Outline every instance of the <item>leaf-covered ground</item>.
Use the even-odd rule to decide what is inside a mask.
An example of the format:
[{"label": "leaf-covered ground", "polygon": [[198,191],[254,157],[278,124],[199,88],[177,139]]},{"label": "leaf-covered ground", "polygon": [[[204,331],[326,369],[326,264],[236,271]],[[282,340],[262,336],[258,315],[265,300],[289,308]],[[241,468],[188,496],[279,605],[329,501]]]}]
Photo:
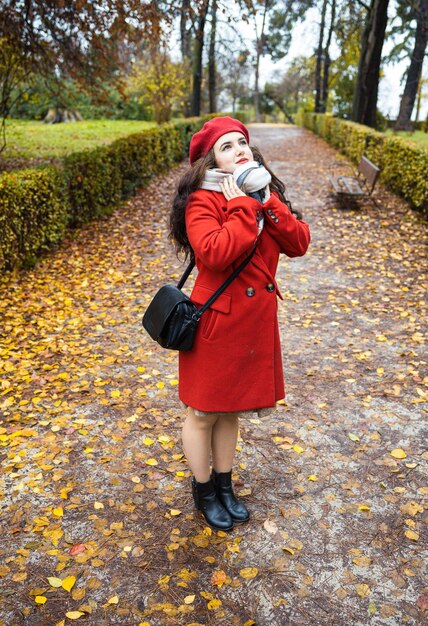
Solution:
[{"label": "leaf-covered ground", "polygon": [[182,269],[167,240],[166,223],[170,200],[184,165],[154,182],[108,220],[86,226],[29,272],[1,277],[0,443],[3,459],[0,565],[0,625],[59,626],[76,622],[92,626],[183,625],[261,626],[314,625],[420,625],[428,616],[428,590],[425,576],[427,532],[423,525],[428,483],[426,471],[427,359],[424,342],[426,323],[426,223],[400,200],[379,187],[375,195],[379,206],[338,207],[329,195],[328,178],[331,166],[345,167],[343,159],[320,139],[295,127],[252,127],[253,138],[287,184],[291,198],[312,227],[313,242],[305,258],[280,261],[279,280],[285,298],[279,305],[288,398],[271,418],[242,420],[235,478],[236,491],[245,497],[253,518],[229,534],[211,532],[194,511],[189,488],[190,475],[179,443],[183,414],[177,398],[177,354],[158,348],[141,330],[141,314],[160,284],[177,279]]}]

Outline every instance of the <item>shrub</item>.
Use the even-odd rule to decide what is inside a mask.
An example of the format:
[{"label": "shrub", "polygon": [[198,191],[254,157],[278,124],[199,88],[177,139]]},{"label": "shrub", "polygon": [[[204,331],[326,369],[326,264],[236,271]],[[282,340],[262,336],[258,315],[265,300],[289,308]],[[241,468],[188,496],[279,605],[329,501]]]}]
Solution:
[{"label": "shrub", "polygon": [[3,174],[0,178],[0,231],[1,235],[0,256],[0,268],[10,269],[16,266],[27,266],[32,265],[39,254],[62,239],[65,230],[67,221],[67,213],[61,177],[58,171],[52,167],[48,167],[41,169],[31,169]]},{"label": "shrub", "polygon": [[205,121],[214,116],[210,115],[199,118],[184,119],[120,139],[104,147],[73,153],[63,158],[60,169],[49,167],[21,170],[5,174],[0,177],[0,231],[2,235],[0,242],[0,270],[25,266],[34,262],[36,256],[61,239],[66,227],[77,227],[93,219],[97,219],[112,213],[121,201],[161,172],[165,171],[187,155],[191,136],[200,128]]},{"label": "shrub", "polygon": [[296,116],[296,123],[319,135],[349,157],[354,163],[358,163],[363,153],[381,169],[380,180],[393,191],[402,196],[415,208],[428,215],[428,150],[412,144],[399,137],[389,136],[365,126],[336,118],[328,114],[317,114],[300,111]]}]

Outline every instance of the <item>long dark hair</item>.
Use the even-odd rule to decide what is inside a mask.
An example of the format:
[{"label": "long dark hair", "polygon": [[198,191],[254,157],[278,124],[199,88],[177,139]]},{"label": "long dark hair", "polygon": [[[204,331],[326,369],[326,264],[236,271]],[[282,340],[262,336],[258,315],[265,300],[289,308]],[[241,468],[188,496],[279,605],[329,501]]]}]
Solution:
[{"label": "long dark hair", "polygon": [[[170,229],[169,233],[175,247],[177,254],[184,253],[186,258],[190,255],[192,258],[193,252],[186,232],[185,219],[185,213],[190,195],[200,187],[205,175],[205,171],[216,167],[213,147],[207,154],[196,161],[192,165],[185,173],[179,182],[176,194],[174,198],[170,215]],[[269,186],[271,191],[275,191],[283,203],[287,205],[291,212],[295,215],[297,219],[301,220],[302,216],[300,212],[293,208],[290,202],[286,197],[285,192],[285,185],[272,171],[267,164],[257,147],[251,147],[254,160],[262,164],[271,175],[272,180]]]}]

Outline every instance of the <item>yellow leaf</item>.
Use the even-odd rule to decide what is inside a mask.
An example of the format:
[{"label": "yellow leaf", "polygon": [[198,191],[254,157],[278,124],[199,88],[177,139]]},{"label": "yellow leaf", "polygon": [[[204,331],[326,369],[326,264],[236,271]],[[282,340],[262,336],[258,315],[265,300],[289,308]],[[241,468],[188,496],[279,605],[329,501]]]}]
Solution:
[{"label": "yellow leaf", "polygon": [[366,505],[359,505],[358,508],[359,510],[364,511],[370,511],[370,507]]},{"label": "yellow leaf", "polygon": [[418,514],[416,513],[421,513],[424,511],[424,507],[420,504],[414,501],[410,501],[400,507],[400,511],[404,514],[408,515],[415,516]]},{"label": "yellow leaf", "polygon": [[172,386],[175,386],[179,384],[179,381],[176,379],[172,379],[169,381]]},{"label": "yellow leaf", "polygon": [[293,445],[292,448],[296,453],[301,454],[304,450],[303,448],[298,445]]},{"label": "yellow leaf", "polygon": [[62,517],[64,514],[63,508],[62,507],[58,507],[58,508],[53,509],[53,514],[58,517]]},{"label": "yellow leaf", "polygon": [[399,448],[392,450],[390,453],[390,455],[397,459],[403,459],[407,457],[407,454],[400,448]]},{"label": "yellow leaf", "polygon": [[361,567],[367,567],[372,563],[372,559],[370,557],[364,556],[360,556],[362,557],[357,557],[352,559],[352,562]]},{"label": "yellow leaf", "polygon": [[184,603],[187,604],[191,604],[193,603],[195,599],[195,595],[189,595],[184,598]]},{"label": "yellow leaf", "polygon": [[360,437],[359,436],[352,433],[348,433],[348,435],[349,439],[355,442],[360,441]]},{"label": "yellow leaf", "polygon": [[171,516],[177,516],[181,514],[181,510],[173,509],[171,509],[170,512]]},{"label": "yellow leaf", "polygon": [[95,502],[94,505],[94,509],[98,510],[103,509],[104,509],[104,504],[100,502]]},{"label": "yellow leaf", "polygon": [[131,477],[131,481],[137,484],[141,482],[141,481],[140,477],[136,476],[132,476],[134,477]]},{"label": "yellow leaf", "polygon": [[210,610],[214,610],[218,609],[221,605],[222,604],[221,600],[217,599],[213,599],[208,602],[207,607]]},{"label": "yellow leaf", "polygon": [[157,460],[153,458],[150,458],[145,461],[145,462],[147,465],[154,466],[158,465],[158,461]]},{"label": "yellow leaf", "polygon": [[309,477],[308,475],[308,480],[316,482],[317,480],[318,482],[318,477],[315,475],[310,475]]},{"label": "yellow leaf", "polygon": [[108,604],[118,604],[119,602],[119,597],[116,595],[115,595],[108,600]]},{"label": "yellow leaf", "polygon": [[156,383],[156,387],[160,389],[163,389],[165,387],[165,383],[161,381],[160,381]]},{"label": "yellow leaf", "polygon": [[42,605],[46,603],[47,602],[47,598],[44,596],[35,596],[35,598],[34,599],[37,604],[42,604]]},{"label": "yellow leaf", "polygon": [[62,581],[60,578],[54,577],[48,577],[47,579],[50,585],[55,588],[58,588],[62,586]]},{"label": "yellow leaf", "polygon": [[158,437],[158,441],[161,443],[169,443],[171,439],[167,436],[166,435],[162,435]]},{"label": "yellow leaf", "polygon": [[74,585],[76,581],[76,577],[74,576],[69,576],[62,580],[62,587],[67,591],[71,591],[71,590]]},{"label": "yellow leaf", "polygon": [[295,551],[292,548],[288,547],[283,547],[282,549],[287,552],[291,554],[292,555],[293,555]]},{"label": "yellow leaf", "polygon": [[121,392],[118,390],[113,390],[111,393],[111,397],[115,398],[119,398],[121,396]]},{"label": "yellow leaf", "polygon": [[418,541],[419,539],[419,533],[409,529],[410,530],[406,530],[405,533],[404,533],[407,538],[414,541]]},{"label": "yellow leaf", "polygon": [[255,626],[256,624],[256,622],[254,620],[250,619],[245,622],[243,626]]},{"label": "yellow leaf", "polygon": [[147,437],[143,439],[143,444],[147,446],[150,446],[154,444],[155,443],[154,440],[148,437]]},{"label": "yellow leaf", "polygon": [[362,583],[356,585],[356,590],[358,595],[363,598],[368,596],[371,592],[371,591],[368,585],[364,583]]},{"label": "yellow leaf", "polygon": [[240,574],[243,578],[247,579],[251,579],[258,575],[258,569],[254,567],[248,567],[250,568],[245,568],[240,570]]},{"label": "yellow leaf", "polygon": [[66,613],[66,617],[67,617],[72,620],[76,620],[80,618],[81,616],[85,615],[85,613],[80,611],[70,611]]}]

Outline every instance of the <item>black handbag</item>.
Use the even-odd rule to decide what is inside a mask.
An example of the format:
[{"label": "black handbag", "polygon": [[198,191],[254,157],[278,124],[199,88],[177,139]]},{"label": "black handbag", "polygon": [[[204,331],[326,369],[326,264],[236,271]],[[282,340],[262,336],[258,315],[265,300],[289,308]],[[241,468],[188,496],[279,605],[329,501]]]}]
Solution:
[{"label": "black handbag", "polygon": [[142,324],[152,339],[158,342],[162,347],[173,350],[188,351],[192,349],[198,323],[202,315],[229,285],[250,261],[255,251],[255,246],[251,253],[229,277],[199,309],[190,300],[181,290],[195,264],[192,259],[177,285],[166,284],[157,292],[144,314]]}]

